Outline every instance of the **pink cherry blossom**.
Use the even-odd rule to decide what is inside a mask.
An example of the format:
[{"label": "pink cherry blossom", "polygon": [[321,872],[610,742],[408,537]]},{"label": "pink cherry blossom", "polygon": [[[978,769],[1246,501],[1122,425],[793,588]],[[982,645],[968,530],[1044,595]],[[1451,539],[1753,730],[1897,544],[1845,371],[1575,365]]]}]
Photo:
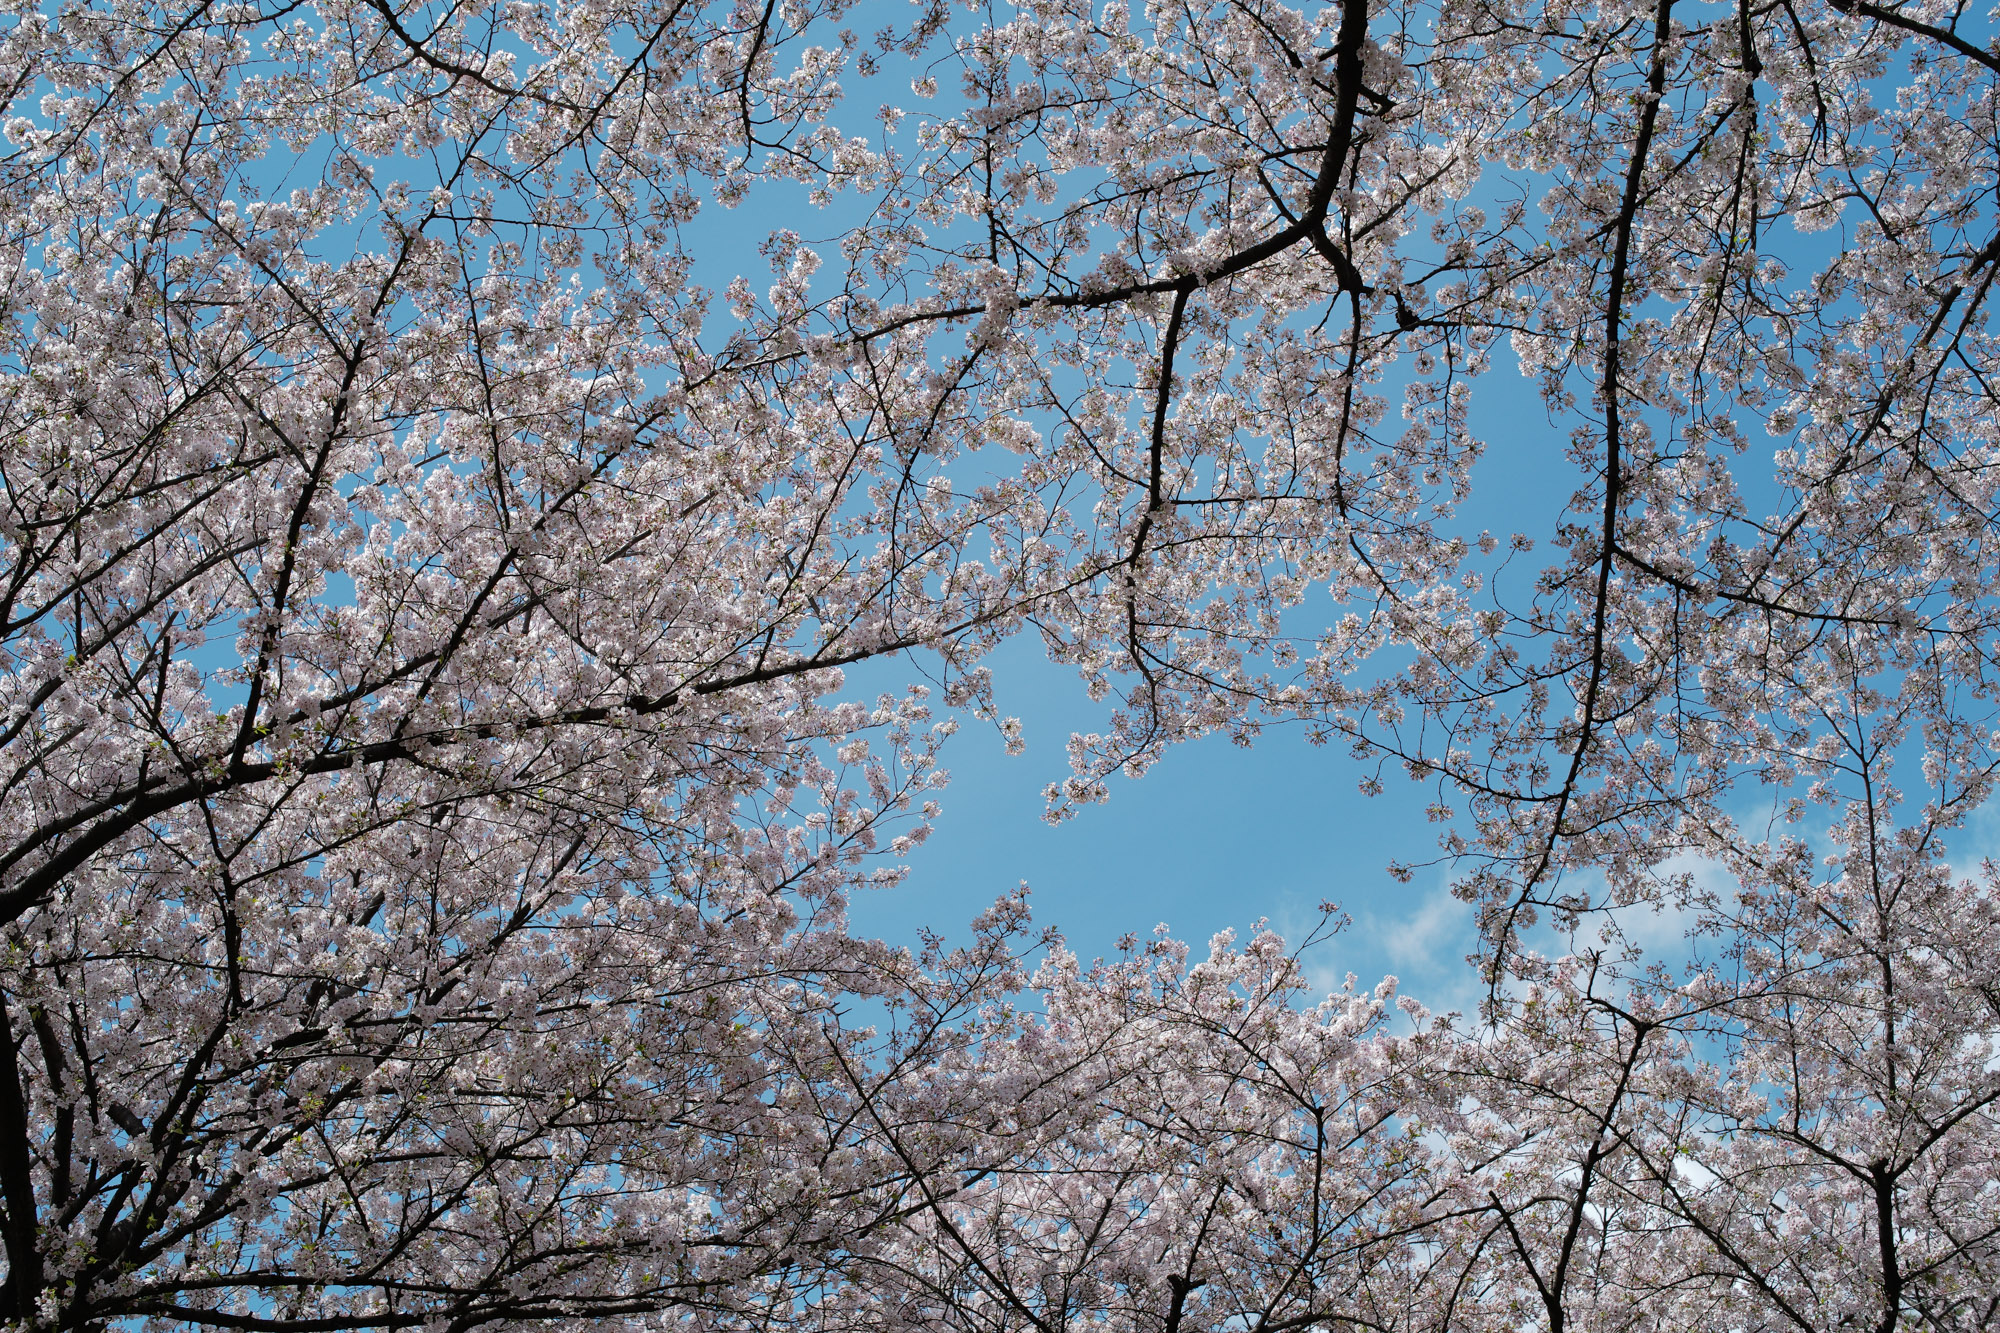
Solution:
[{"label": "pink cherry blossom", "polygon": [[[1968,852],[1996,773],[1996,350],[1988,302],[2000,270],[1997,16],[1932,0],[1266,2],[972,4],[50,0],[0,18],[0,1221],[8,1328],[1001,1330],[1980,1329],[2000,1319],[2000,891]],[[1196,950],[1162,937],[1092,965],[1003,899],[961,948],[893,949],[847,929],[848,894],[893,881],[938,816],[945,743],[966,720],[1000,729],[989,653],[1028,634],[1104,709],[1049,798],[1062,819],[1185,738],[1300,722],[1372,792],[1399,772],[1429,785],[1457,893],[1481,928],[1477,1012],[1446,1017],[1359,981],[1315,1002],[1299,957],[1261,929]],[[1560,467],[1486,450],[1475,392],[1521,371],[1540,390]],[[1496,469],[1535,467],[1561,518],[1497,533],[1470,519]]]}]

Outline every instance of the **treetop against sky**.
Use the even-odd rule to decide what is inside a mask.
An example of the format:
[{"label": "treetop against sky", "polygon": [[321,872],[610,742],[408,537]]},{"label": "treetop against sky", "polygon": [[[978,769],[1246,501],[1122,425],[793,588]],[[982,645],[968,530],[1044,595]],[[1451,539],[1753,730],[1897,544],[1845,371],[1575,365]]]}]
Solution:
[{"label": "treetop against sky", "polygon": [[[1973,1330],[2000,1320],[2000,986],[1995,872],[1971,864],[1997,764],[1994,279],[2000,275],[2000,57],[1991,12],[1866,0],[976,5],[598,0],[486,3],[7,4],[0,42],[0,1320],[18,1329],[901,1328],[991,1333],[1638,1328]],[[1147,856],[1213,867],[1212,921],[1260,914],[1248,880],[1281,855],[1379,921],[1376,868],[1441,896],[1407,917],[1440,943],[1413,987],[1324,984],[1313,912],[1190,948],[1152,930]],[[951,838],[1006,839],[1050,816],[1129,942],[1071,950],[1006,889],[1020,845],[973,863]],[[1283,801],[1185,797],[1176,823],[1119,824],[1114,788],[1229,742]],[[1037,748],[1032,809],[953,800],[945,772],[989,743],[964,727]],[[984,909],[948,940],[894,922],[944,873]],[[1358,832],[1284,843],[1337,786]]]}]

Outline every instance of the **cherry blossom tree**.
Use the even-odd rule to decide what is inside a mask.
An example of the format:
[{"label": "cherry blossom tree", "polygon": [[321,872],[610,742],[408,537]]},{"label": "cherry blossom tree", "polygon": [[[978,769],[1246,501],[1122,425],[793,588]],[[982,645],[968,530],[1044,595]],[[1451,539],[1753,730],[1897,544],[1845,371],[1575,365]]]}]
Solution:
[{"label": "cherry blossom tree", "polygon": [[[1208,957],[1191,965],[1187,947],[1167,940],[1087,970],[1060,953],[1036,977],[1042,1012],[1006,1040],[981,1043],[985,1078],[965,1081],[1034,1089],[1002,1134],[1004,1153],[924,1185],[896,1247],[853,1270],[858,1288],[890,1297],[871,1301],[867,1316],[913,1327],[1011,1328],[1256,1326],[1290,1330],[1340,1322],[1402,1327],[1426,1283],[1413,1243],[1439,1224],[1432,1153],[1407,1117],[1452,1049],[1450,1030],[1409,1006],[1424,1028],[1406,1039],[1384,1030],[1390,983],[1371,994],[1348,989],[1312,1008],[1297,1005],[1303,970],[1268,931],[1238,949],[1229,934],[1216,937]],[[903,1135],[884,1121],[882,1131],[899,1146]]]},{"label": "cherry blossom tree", "polygon": [[[1181,1327],[1987,1326],[1996,1316],[1994,880],[1949,859],[1994,781],[1996,100],[1993,17],[1938,3],[1495,1],[866,7],[843,0],[756,3],[107,0],[6,8],[0,474],[0,1316],[23,1328],[170,1325],[283,1330],[679,1321],[710,1326]],[[1038,944],[1010,899],[959,949],[909,954],[851,936],[844,908],[938,817],[939,748],[962,719],[995,721],[986,655],[1030,634],[1106,709],[1049,795],[1060,818],[1186,737],[1295,719],[1382,771],[1427,781],[1482,942],[1486,1010],[1456,1027],[1355,987],[1315,1008],[1274,940],[1142,950],[1094,970]],[[1517,367],[1540,386],[1573,498],[1553,530],[1492,534],[1460,517],[1489,477],[1473,386]],[[1653,909],[1688,925],[1686,956],[1646,957],[1626,924]],[[746,223],[771,279],[742,275]]]}]

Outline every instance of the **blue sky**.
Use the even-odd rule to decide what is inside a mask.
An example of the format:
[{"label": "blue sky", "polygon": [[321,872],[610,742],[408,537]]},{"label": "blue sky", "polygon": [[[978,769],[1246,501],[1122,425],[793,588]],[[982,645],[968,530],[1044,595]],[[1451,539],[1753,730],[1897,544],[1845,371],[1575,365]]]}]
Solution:
[{"label": "blue sky", "polygon": [[[1101,727],[1102,706],[1089,704],[1073,671],[1048,662],[1031,634],[1006,643],[992,658],[998,713],[1022,718],[1026,752],[1010,758],[993,726],[971,721],[946,744],[942,764],[952,774],[933,835],[909,856],[910,877],[900,886],[860,894],[850,909],[856,930],[911,944],[924,927],[962,938],[969,918],[1024,881],[1037,923],[1057,926],[1084,958],[1110,953],[1127,931],[1143,936],[1164,923],[1176,937],[1199,942],[1225,927],[1243,931],[1262,918],[1294,942],[1313,932],[1325,900],[1339,904],[1353,924],[1307,957],[1316,984],[1332,989],[1351,971],[1367,986],[1389,973],[1434,1009],[1471,1009],[1481,991],[1464,958],[1474,945],[1470,908],[1449,896],[1450,865],[1421,865],[1407,884],[1386,873],[1389,862],[1426,863],[1437,859],[1440,828],[1425,816],[1436,789],[1385,771],[1382,795],[1365,797],[1358,784],[1375,766],[1355,761],[1345,745],[1312,746],[1299,726],[1271,725],[1249,749],[1216,735],[1175,747],[1140,779],[1113,778],[1108,803],[1085,807],[1059,826],[1045,822],[1043,788],[1069,774],[1065,748],[1071,733]],[[1474,433],[1489,445],[1474,474],[1477,489],[1453,526],[1466,534],[1524,532],[1538,541],[1522,572],[1530,578],[1550,553],[1544,544],[1577,482],[1562,452],[1567,424],[1550,424],[1533,384],[1519,376],[1504,342],[1493,348],[1494,369],[1474,386]],[[1294,628],[1310,636],[1315,619],[1328,624],[1343,610],[1317,588],[1296,614]],[[911,677],[900,662],[849,679],[873,692]]]},{"label": "blue sky", "polygon": [[857,930],[911,943],[922,926],[958,936],[972,915],[1025,880],[1037,922],[1060,926],[1073,949],[1086,957],[1110,952],[1126,931],[1144,935],[1163,922],[1180,938],[1202,941],[1223,928],[1245,929],[1261,917],[1292,939],[1311,932],[1322,900],[1334,900],[1355,919],[1352,928],[1311,954],[1316,979],[1331,986],[1348,970],[1370,983],[1390,971],[1429,992],[1454,983],[1470,944],[1469,911],[1447,898],[1443,869],[1423,869],[1406,885],[1386,874],[1387,862],[1435,856],[1437,828],[1423,818],[1429,788],[1398,781],[1372,799],[1356,789],[1363,771],[1340,746],[1313,747],[1298,729],[1271,728],[1248,750],[1216,735],[1177,747],[1141,779],[1114,781],[1111,799],[1055,826],[1042,820],[1044,784],[1068,773],[1063,749],[1073,726],[1087,725],[1090,708],[1067,670],[1036,661],[1036,645],[1021,639],[1004,650],[994,667],[999,705],[1023,718],[1027,752],[1010,758],[993,729],[972,724],[950,741],[944,758],[952,775],[935,833],[909,856],[910,876],[901,886],[859,894],[851,910]]}]

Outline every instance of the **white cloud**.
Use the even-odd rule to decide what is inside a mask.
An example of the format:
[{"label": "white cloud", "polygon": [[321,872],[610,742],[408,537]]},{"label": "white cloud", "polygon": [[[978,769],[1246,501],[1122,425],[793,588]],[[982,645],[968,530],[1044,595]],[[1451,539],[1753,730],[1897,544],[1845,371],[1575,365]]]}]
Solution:
[{"label": "white cloud", "polygon": [[[1427,886],[1414,885],[1351,910],[1352,926],[1331,941],[1309,952],[1304,959],[1312,985],[1321,992],[1339,989],[1351,972],[1361,987],[1370,987],[1384,974],[1397,976],[1400,991],[1435,1011],[1475,1012],[1482,991],[1478,975],[1464,960],[1475,947],[1472,908],[1451,896],[1449,874],[1440,869]],[[1294,910],[1282,913],[1279,928],[1294,941],[1305,939],[1315,919]]]}]

